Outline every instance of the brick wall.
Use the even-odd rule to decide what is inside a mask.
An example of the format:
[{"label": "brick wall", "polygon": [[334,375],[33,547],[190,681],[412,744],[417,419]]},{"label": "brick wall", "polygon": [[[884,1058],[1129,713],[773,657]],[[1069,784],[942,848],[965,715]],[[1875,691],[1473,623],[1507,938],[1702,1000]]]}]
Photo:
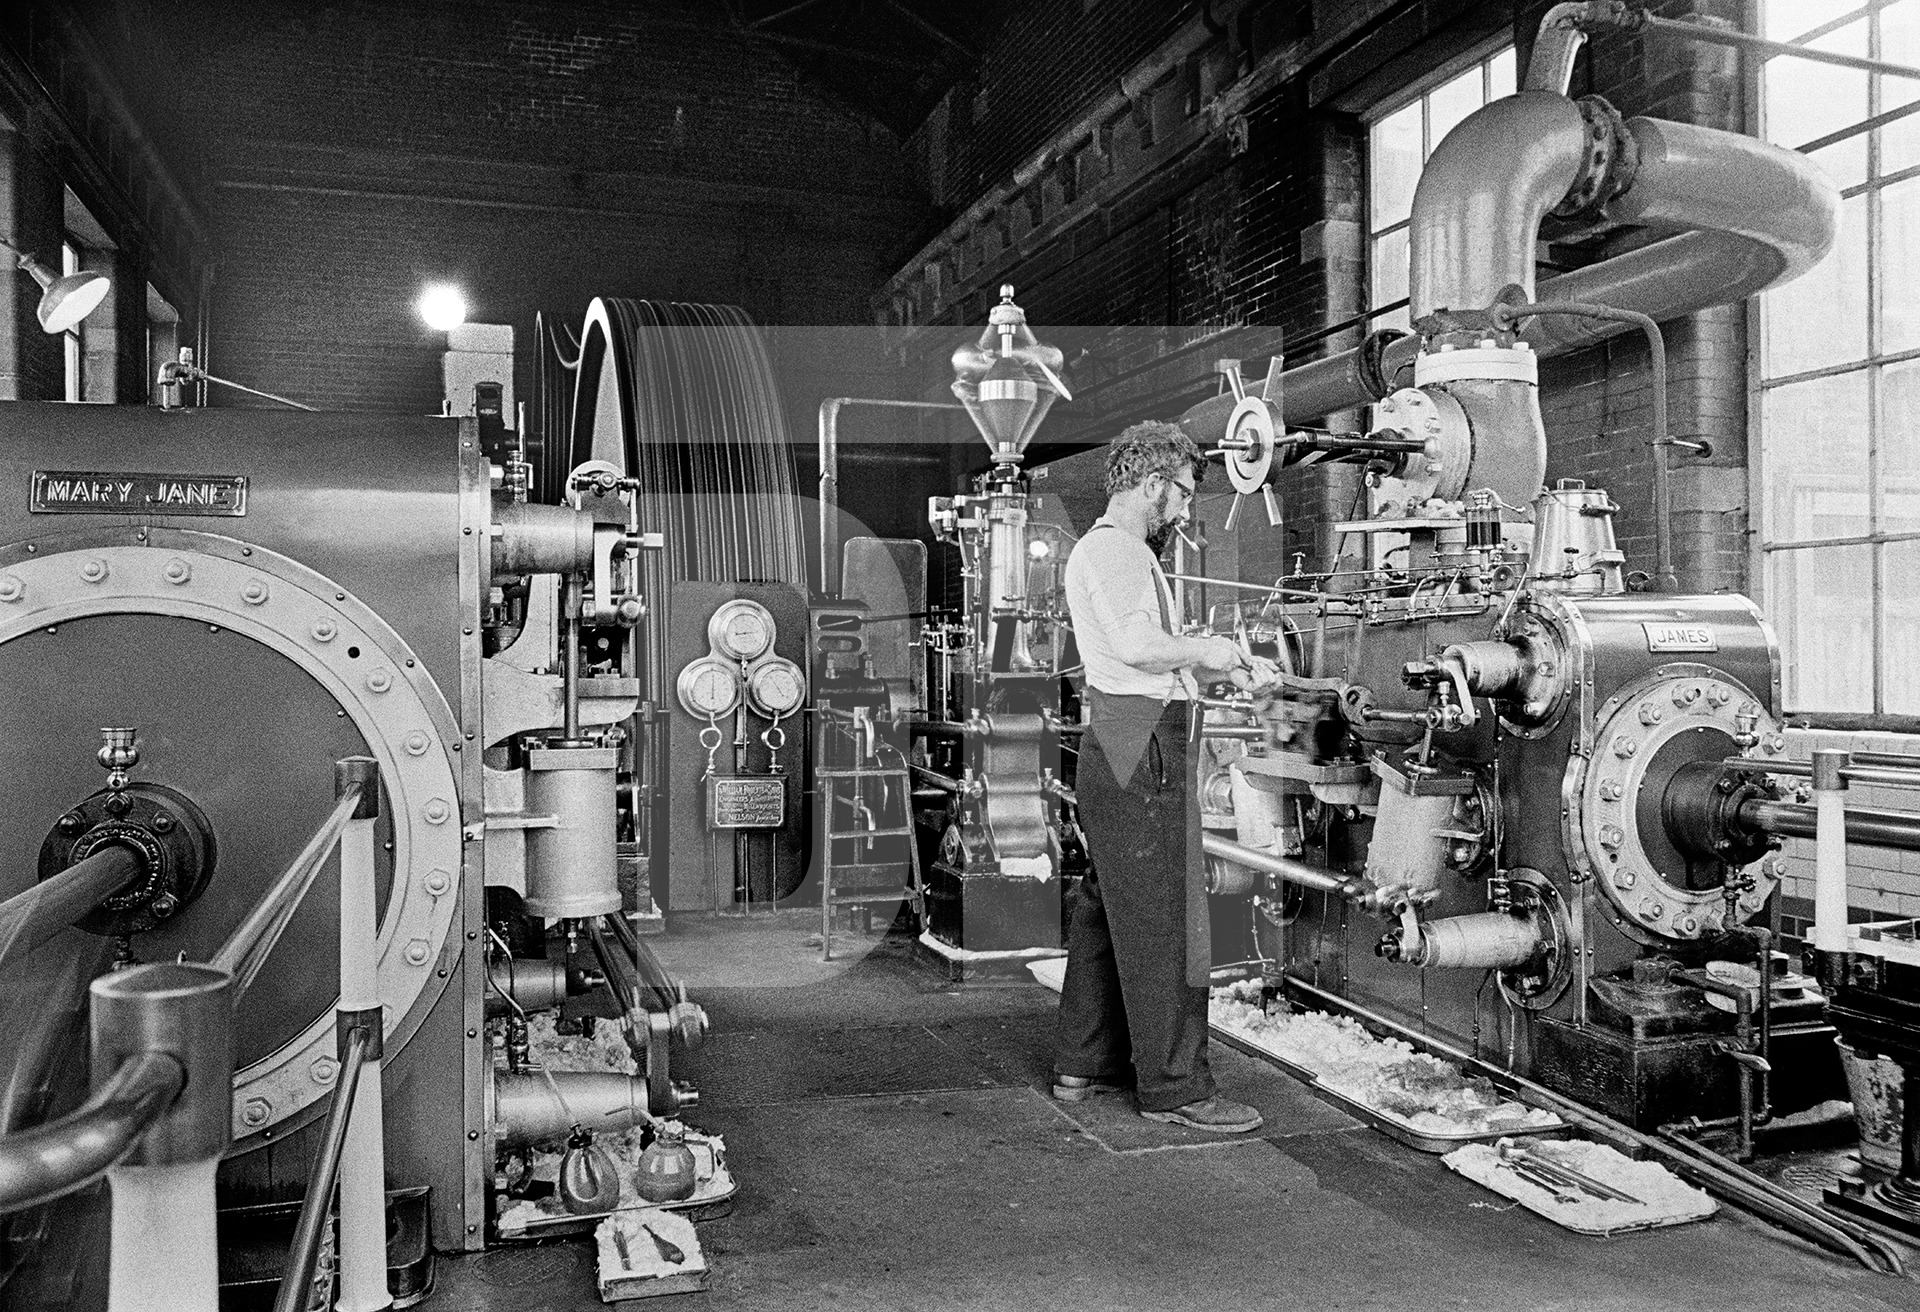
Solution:
[{"label": "brick wall", "polygon": [[122,4],[114,30],[131,93],[209,198],[220,259],[213,287],[210,369],[324,407],[409,412],[438,409],[441,338],[417,324],[410,305],[426,279],[461,281],[477,321],[512,323],[529,343],[533,313],[542,309],[576,323],[596,294],[737,303],[761,323],[857,323],[868,319],[866,296],[904,249],[924,213],[899,144],[880,128],[810,94],[779,55],[727,26],[720,8],[686,0],[631,5],[609,0],[531,7],[494,0],[428,0],[422,3],[189,0],[159,19],[146,7]]}]

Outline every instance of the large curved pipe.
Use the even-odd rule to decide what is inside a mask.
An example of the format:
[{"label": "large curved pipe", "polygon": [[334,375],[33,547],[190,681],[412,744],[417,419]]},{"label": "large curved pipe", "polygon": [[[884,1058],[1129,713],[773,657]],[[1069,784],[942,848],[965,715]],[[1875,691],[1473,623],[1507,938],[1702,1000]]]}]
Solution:
[{"label": "large curved pipe", "polygon": [[1414,197],[1410,224],[1411,318],[1416,322],[1438,309],[1483,310],[1509,285],[1519,285],[1531,300],[1534,290],[1535,245],[1540,222],[1578,183],[1589,150],[1588,127],[1578,106],[1564,96],[1544,91],[1525,91],[1488,104],[1455,127],[1436,147],[1422,171]]},{"label": "large curved pipe", "polygon": [[[1627,124],[1643,157],[1633,183],[1611,211],[1623,220],[1658,227],[1695,229],[1540,283],[1533,298],[1546,303],[1591,302],[1644,313],[1657,321],[1744,299],[1814,267],[1831,247],[1838,230],[1839,192],[1811,162],[1794,152],[1733,133],[1637,118]],[[1495,154],[1469,160],[1451,146],[1457,137],[1485,148],[1516,131],[1512,110],[1499,110],[1490,128],[1462,136],[1479,118],[1505,106],[1559,101],[1578,119],[1573,103],[1545,92],[1527,92],[1486,107],[1454,129],[1434,155],[1469,194],[1457,202],[1430,189],[1431,161],[1416,193],[1416,216],[1423,196],[1435,216],[1423,241],[1415,227],[1413,278],[1415,317],[1439,307],[1481,309],[1511,281],[1530,288],[1539,209],[1537,193],[1501,200],[1508,162]],[[1298,424],[1380,399],[1412,356],[1417,338],[1390,345],[1377,372],[1366,369],[1358,348],[1290,369],[1283,375],[1285,419]],[[1535,320],[1522,335],[1539,355],[1550,356],[1585,347],[1626,331],[1623,324],[1555,317]],[[1553,141],[1544,154],[1528,151],[1515,156],[1523,184],[1545,187],[1553,174],[1542,161],[1557,160],[1566,145],[1567,111],[1549,113],[1538,130]],[[1423,260],[1474,258],[1478,249],[1488,261],[1483,271],[1455,276],[1427,268]],[[1476,234],[1459,226],[1503,216],[1500,221],[1531,224],[1523,230]]]}]

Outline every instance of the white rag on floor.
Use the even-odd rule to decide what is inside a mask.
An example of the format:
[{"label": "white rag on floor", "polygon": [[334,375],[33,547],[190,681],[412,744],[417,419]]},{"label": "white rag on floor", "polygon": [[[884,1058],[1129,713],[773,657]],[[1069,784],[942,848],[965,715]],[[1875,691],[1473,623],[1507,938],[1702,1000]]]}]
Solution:
[{"label": "white rag on floor", "polygon": [[1052,877],[1053,869],[1051,858],[1043,854],[1029,857],[1004,857],[999,861],[1002,875],[1031,878],[1042,882]]}]

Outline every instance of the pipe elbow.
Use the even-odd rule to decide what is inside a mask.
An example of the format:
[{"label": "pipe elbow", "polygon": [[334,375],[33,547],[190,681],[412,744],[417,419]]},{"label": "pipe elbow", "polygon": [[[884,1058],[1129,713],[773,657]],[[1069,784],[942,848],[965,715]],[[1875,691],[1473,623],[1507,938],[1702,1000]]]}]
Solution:
[{"label": "pipe elbow", "polygon": [[1658,227],[1722,232],[1760,243],[1779,264],[1771,283],[1799,277],[1821,261],[1837,241],[1840,216],[1840,191],[1818,166],[1798,152],[1732,132],[1642,117],[1627,121],[1638,150],[1638,167],[1631,186],[1610,208],[1610,217],[1620,222]]},{"label": "pipe elbow", "polygon": [[1540,221],[1578,183],[1588,150],[1588,127],[1576,103],[1555,92],[1534,90],[1491,102],[1460,123],[1434,149],[1416,187],[1411,220],[1411,316],[1416,322],[1437,309],[1481,309],[1492,302],[1506,286],[1517,284],[1533,296],[1535,241]]}]

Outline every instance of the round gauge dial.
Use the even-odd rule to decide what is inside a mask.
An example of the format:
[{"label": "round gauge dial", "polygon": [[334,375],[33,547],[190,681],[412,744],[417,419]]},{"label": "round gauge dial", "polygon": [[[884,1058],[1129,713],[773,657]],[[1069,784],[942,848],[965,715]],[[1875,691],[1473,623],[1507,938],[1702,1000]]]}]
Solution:
[{"label": "round gauge dial", "polygon": [[708,634],[711,645],[717,653],[735,660],[746,661],[756,660],[772,648],[777,632],[776,622],[765,607],[751,600],[737,599],[723,604],[714,614],[709,623]]},{"label": "round gauge dial", "polygon": [[715,719],[732,713],[739,704],[740,686],[737,673],[729,662],[712,656],[697,658],[682,669],[676,684],[676,690],[682,705],[690,714],[700,719]]},{"label": "round gauge dial", "polygon": [[750,670],[747,680],[747,691],[751,707],[764,718],[774,719],[789,716],[799,709],[806,696],[805,676],[797,664],[784,658],[774,657],[760,662]]}]

